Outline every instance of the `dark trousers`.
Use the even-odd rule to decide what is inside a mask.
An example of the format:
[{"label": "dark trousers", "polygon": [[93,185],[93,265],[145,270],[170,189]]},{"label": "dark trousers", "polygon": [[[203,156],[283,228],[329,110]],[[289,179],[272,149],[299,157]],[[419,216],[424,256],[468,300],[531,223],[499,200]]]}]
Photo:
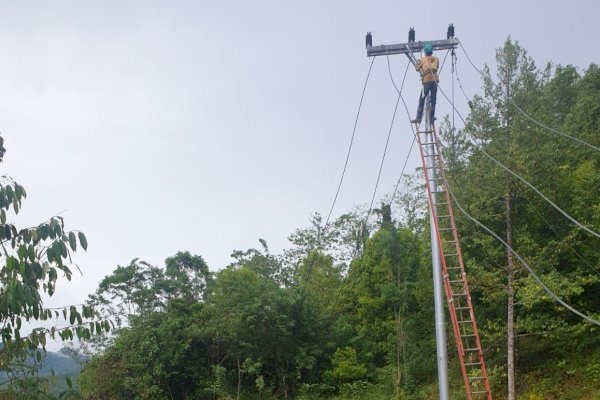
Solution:
[{"label": "dark trousers", "polygon": [[435,81],[423,83],[423,89],[420,95],[418,108],[417,113],[417,120],[421,120],[424,108],[425,99],[429,93],[430,97],[430,113],[429,117],[431,122],[435,121],[434,120],[435,114],[435,110],[437,91],[437,84]]}]

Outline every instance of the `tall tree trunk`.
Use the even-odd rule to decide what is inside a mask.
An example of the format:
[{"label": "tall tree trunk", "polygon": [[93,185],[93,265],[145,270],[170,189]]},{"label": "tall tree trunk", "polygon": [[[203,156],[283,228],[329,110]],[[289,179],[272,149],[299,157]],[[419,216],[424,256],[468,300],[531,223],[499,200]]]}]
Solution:
[{"label": "tall tree trunk", "polygon": [[238,400],[240,399],[241,387],[241,370],[239,354],[237,356],[236,354],[237,368],[238,375],[237,390],[237,395],[236,399]]},{"label": "tall tree trunk", "polygon": [[397,367],[396,376],[396,394],[397,400],[401,400],[402,396],[401,391],[401,376],[400,357],[402,342],[403,334],[402,327],[402,323],[399,312],[398,310],[396,313],[396,326],[397,330],[396,343],[396,364],[397,362],[396,369]]},{"label": "tall tree trunk", "polygon": [[[515,340],[514,317],[514,261],[512,252],[507,247],[507,385],[508,393],[507,400],[515,400]],[[505,205],[506,241],[509,247],[513,248],[513,231],[512,208],[512,194],[510,177],[507,172],[505,175]],[[506,145],[508,164],[510,166],[512,150],[511,141],[511,118],[510,111],[507,106],[505,115],[506,123]],[[510,74],[508,74],[506,84],[506,97],[510,98],[511,94],[510,89]]]},{"label": "tall tree trunk", "polygon": [[[511,252],[507,250],[507,290],[508,294],[507,305],[507,362],[508,396],[508,400],[515,400],[515,363],[514,356],[515,352],[514,315],[514,267],[513,256]],[[512,247],[512,215],[511,190],[507,181],[506,194],[506,240],[509,246]]]}]

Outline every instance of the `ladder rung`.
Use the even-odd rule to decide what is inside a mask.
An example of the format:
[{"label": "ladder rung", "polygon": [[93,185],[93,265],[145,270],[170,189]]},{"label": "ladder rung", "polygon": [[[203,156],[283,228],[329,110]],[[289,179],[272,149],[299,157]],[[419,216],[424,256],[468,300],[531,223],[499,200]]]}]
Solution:
[{"label": "ladder rung", "polygon": [[467,348],[469,349],[464,349],[465,352],[470,352],[479,351],[479,349],[477,348]]},{"label": "ladder rung", "polygon": [[451,230],[454,228],[439,228],[440,231],[446,231]]},{"label": "ladder rung", "polygon": [[418,133],[432,133],[435,131],[431,130],[428,130],[424,131],[418,131]]},{"label": "ladder rung", "polygon": [[465,363],[465,366],[472,366],[481,365],[481,363],[479,362],[475,362],[473,363]]},{"label": "ladder rung", "polygon": [[439,155],[436,153],[434,154],[428,154],[422,155],[425,157],[434,157]]},{"label": "ladder rung", "polygon": [[472,320],[462,320],[460,321],[456,321],[459,323],[472,323]]},{"label": "ladder rung", "polygon": [[461,279],[462,280],[452,280],[448,282],[452,284],[455,283],[461,283],[465,282]]},{"label": "ladder rung", "polygon": [[457,253],[448,253],[443,255],[447,256],[456,256],[459,254]]},{"label": "ladder rung", "polygon": [[452,270],[461,269],[461,267],[449,267],[451,268],[447,268],[447,270]]},{"label": "ladder rung", "polygon": [[[439,218],[451,217],[451,215],[438,215],[438,219]],[[440,193],[439,191],[438,193]]]},{"label": "ladder rung", "polygon": [[469,337],[475,337],[475,334],[465,334],[461,335],[461,337],[466,337],[464,338]]},{"label": "ladder rung", "polygon": [[463,292],[459,292],[461,293],[453,293],[454,296],[467,296],[467,294]]},{"label": "ladder rung", "polygon": [[479,380],[486,379],[482,376],[476,376],[472,377],[469,377],[469,380]]},{"label": "ladder rung", "polygon": [[467,310],[471,308],[468,307],[455,307],[455,310]]}]

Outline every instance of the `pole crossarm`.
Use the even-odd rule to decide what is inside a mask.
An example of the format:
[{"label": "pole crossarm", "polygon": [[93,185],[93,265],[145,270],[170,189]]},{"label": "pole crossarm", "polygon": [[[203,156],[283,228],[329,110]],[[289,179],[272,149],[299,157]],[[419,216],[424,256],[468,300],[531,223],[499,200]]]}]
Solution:
[{"label": "pole crossarm", "polygon": [[456,49],[459,44],[459,40],[456,38],[450,38],[450,39],[427,41],[412,42],[399,44],[372,46],[367,45],[367,56],[372,57],[389,55],[400,54],[405,54],[417,52],[421,52],[425,43],[430,43],[432,46],[434,51],[439,50]]}]

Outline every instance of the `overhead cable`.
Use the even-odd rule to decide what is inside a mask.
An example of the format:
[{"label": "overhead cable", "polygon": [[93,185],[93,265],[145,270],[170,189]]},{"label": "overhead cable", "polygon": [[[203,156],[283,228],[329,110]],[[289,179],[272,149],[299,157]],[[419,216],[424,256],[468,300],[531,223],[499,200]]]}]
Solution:
[{"label": "overhead cable", "polygon": [[454,202],[461,212],[469,219],[482,228],[504,245],[522,264],[528,271],[533,278],[546,293],[557,302],[570,311],[584,319],[596,325],[600,326],[600,321],[597,320],[579,311],[564,301],[559,297],[547,286],[543,282],[537,274],[517,252],[505,241],[501,237],[469,214],[461,205],[451,189],[448,186],[447,188]]},{"label": "overhead cable", "polygon": [[[342,172],[336,191],[335,195],[325,222],[322,229],[321,229],[320,225],[317,233],[316,246],[318,252],[321,248],[321,239],[322,233],[328,229],[329,222],[333,212],[345,175],[352,149],[356,131],[359,118],[367,86],[370,76],[375,59],[375,57],[372,58],[363,87],[357,112],[351,136],[350,142]],[[307,281],[309,283],[312,272],[314,261],[307,267]]]},{"label": "overhead cable", "polygon": [[[359,235],[361,239],[363,234],[363,229],[367,222],[371,214],[375,197],[378,187],[388,146],[396,115],[399,102],[402,98],[402,93],[410,63],[409,65],[408,61],[400,88],[398,88],[391,73],[391,69],[388,56],[387,58],[388,68],[392,82],[398,94],[392,118],[388,132],[388,134],[384,150],[377,178],[370,205],[366,215],[362,221]],[[340,297],[347,278],[343,278],[336,301],[336,306]],[[409,156],[412,149],[412,144],[404,164],[403,171]],[[353,260],[358,252],[358,245],[353,253],[352,258]]]},{"label": "overhead cable", "polygon": [[[531,122],[546,130],[556,134],[567,138],[577,142],[590,148],[596,151],[600,152],[600,147],[596,146],[576,137],[560,131],[550,127],[536,120],[525,112],[515,101],[510,98],[506,99],[526,118]],[[469,62],[473,67],[481,76],[485,78],[485,74],[472,62],[464,47],[460,41],[459,42],[460,46]],[[496,100],[501,101],[501,99],[495,98]],[[491,82],[496,86],[498,85]]]},{"label": "overhead cable", "polygon": [[[399,97],[402,101],[407,111],[408,111],[406,104],[402,95],[402,89],[404,85],[407,74],[410,64],[408,63],[405,71],[400,90],[398,88],[392,74],[390,62],[389,55],[386,55],[387,59],[388,70],[391,81],[394,87],[397,92]],[[403,175],[416,140],[413,130],[413,139],[404,162],[401,172],[389,202],[390,206],[392,204],[395,197]],[[411,123],[411,130],[413,128]],[[410,120],[410,114],[409,117]]]},{"label": "overhead cable", "polygon": [[[556,204],[546,196],[538,189],[530,183],[515,172],[510,169],[503,164],[485,151],[482,146],[477,147],[486,157],[518,179],[532,189],[536,193],[563,215],[572,222],[579,227],[584,230],[596,237],[600,238],[600,234],[584,225],[578,221],[565,211]],[[443,95],[450,103],[452,107],[456,110],[457,114],[462,121],[465,125],[465,129],[467,127],[467,123],[460,113],[451,102],[446,95],[439,85],[437,86]]]},{"label": "overhead cable", "polygon": [[368,72],[363,88],[355,121],[348,150],[345,161],[343,169],[337,189],[329,212],[323,229],[326,229],[329,222],[332,214],[343,182],[351,152],[355,136],[357,126],[361,110],[366,89],[367,85],[374,62],[376,57],[373,57],[372,61],[369,68]]}]

